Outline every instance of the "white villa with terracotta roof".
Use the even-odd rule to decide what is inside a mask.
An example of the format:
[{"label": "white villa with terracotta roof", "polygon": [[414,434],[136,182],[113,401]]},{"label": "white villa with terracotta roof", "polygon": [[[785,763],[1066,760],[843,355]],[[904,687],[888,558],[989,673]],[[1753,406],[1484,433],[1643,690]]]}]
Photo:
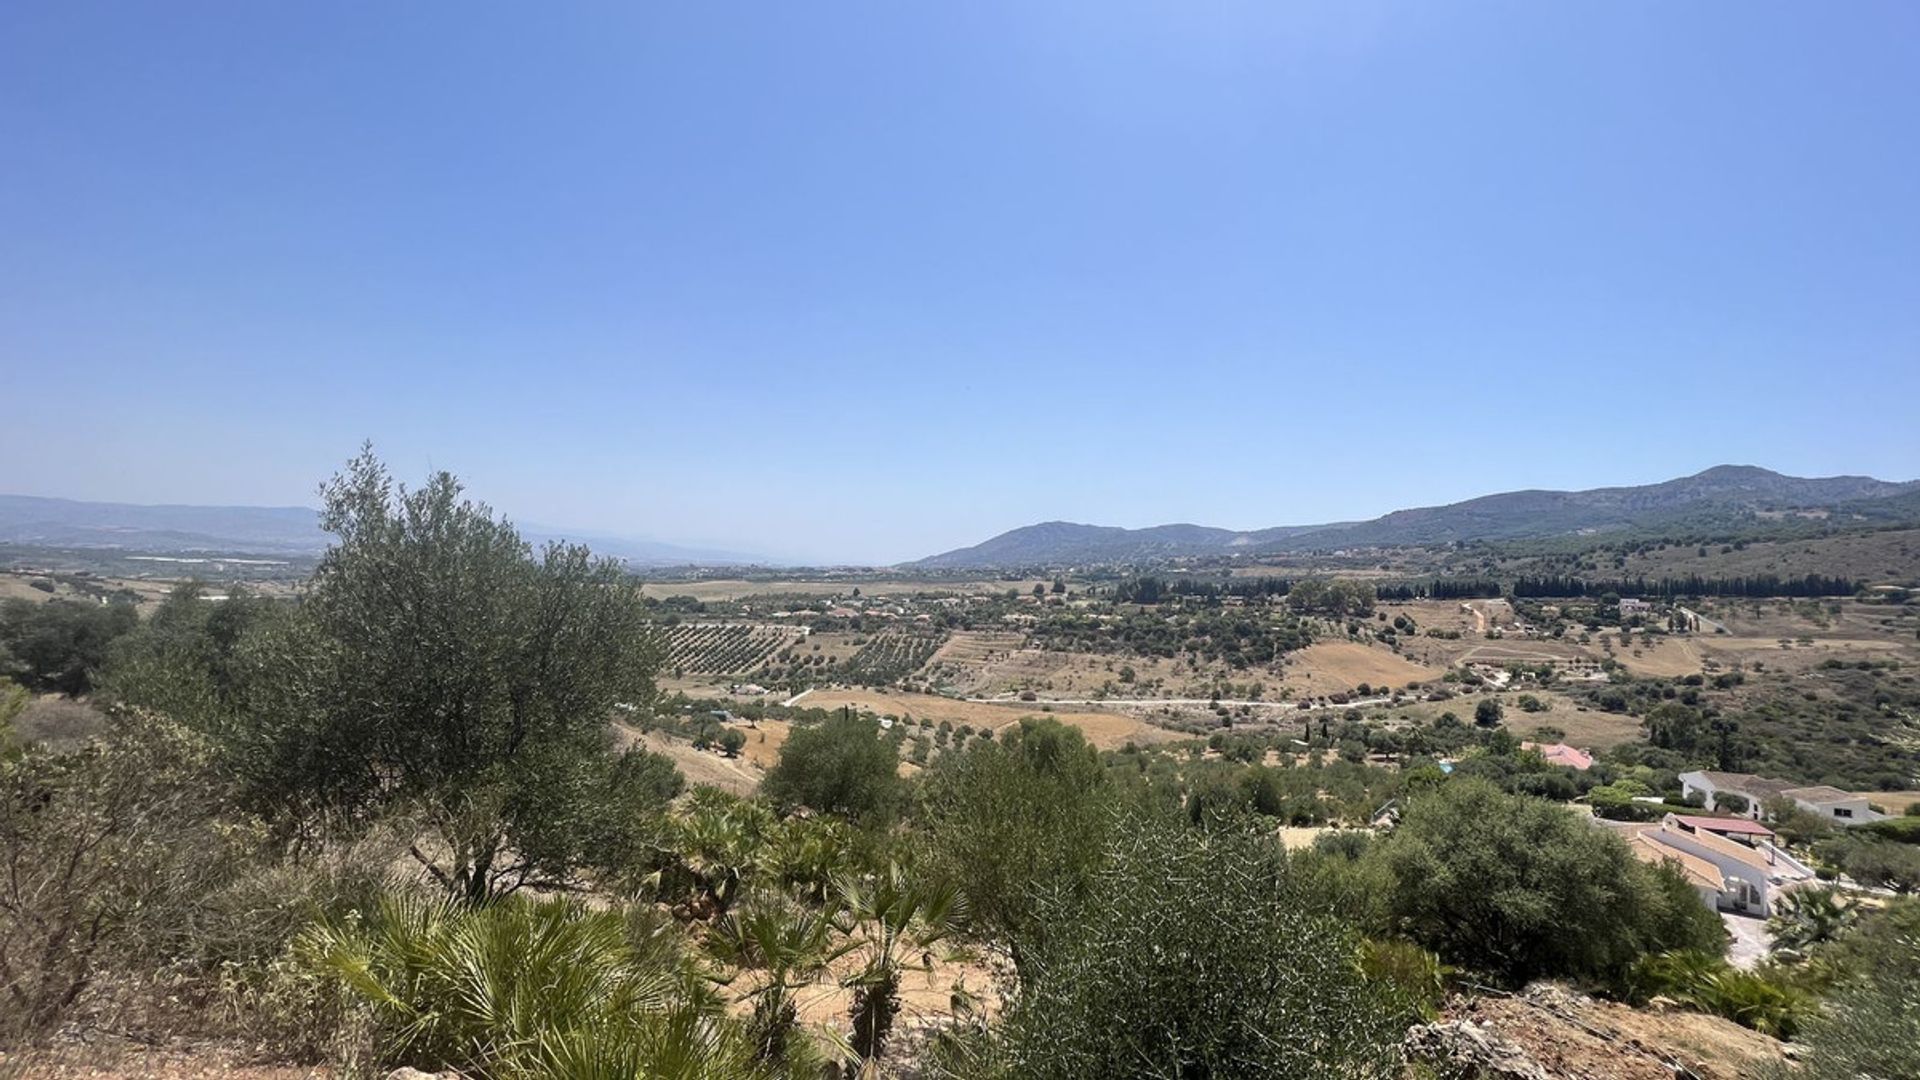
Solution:
[{"label": "white villa with terracotta roof", "polygon": [[1770,829],[1742,827],[1737,819],[1718,819],[1668,814],[1659,824],[1628,827],[1627,843],[1635,856],[1650,864],[1672,864],[1684,874],[1710,908],[1768,917],[1774,902],[1782,892],[1817,882],[1815,871],[1772,843]]},{"label": "white villa with terracotta roof", "polygon": [[1568,767],[1580,771],[1585,771],[1591,768],[1594,762],[1591,753],[1563,743],[1547,743],[1521,742],[1521,749],[1538,751],[1549,764]]},{"label": "white villa with terracotta roof", "polygon": [[1721,795],[1738,795],[1748,803],[1743,815],[1757,820],[1763,816],[1765,802],[1782,798],[1790,799],[1802,808],[1842,825],[1858,824],[1881,820],[1885,816],[1870,809],[1866,798],[1826,785],[1803,785],[1746,774],[1711,771],[1693,771],[1679,774],[1685,796],[1701,796],[1705,809],[1723,809],[1715,804]]}]

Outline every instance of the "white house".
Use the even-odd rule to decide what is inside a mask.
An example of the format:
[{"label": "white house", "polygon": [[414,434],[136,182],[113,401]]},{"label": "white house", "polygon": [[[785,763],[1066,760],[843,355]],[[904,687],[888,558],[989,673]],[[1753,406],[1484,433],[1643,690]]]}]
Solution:
[{"label": "white house", "polygon": [[1818,881],[1812,869],[1766,839],[1756,837],[1752,846],[1702,828],[1689,828],[1678,815],[1669,815],[1655,828],[1645,828],[1633,834],[1627,841],[1636,856],[1650,863],[1668,862],[1677,865],[1707,903],[1718,910],[1728,910],[1765,917],[1771,914],[1774,901],[1785,891]]},{"label": "white house", "polygon": [[1825,785],[1803,786],[1753,775],[1712,771],[1692,771],[1679,774],[1685,796],[1701,796],[1705,808],[1711,810],[1728,810],[1716,803],[1720,796],[1731,794],[1743,798],[1748,803],[1743,815],[1757,820],[1762,816],[1764,802],[1782,798],[1791,799],[1802,808],[1827,818],[1838,824],[1856,824],[1880,820],[1885,816],[1871,810],[1865,798]]}]

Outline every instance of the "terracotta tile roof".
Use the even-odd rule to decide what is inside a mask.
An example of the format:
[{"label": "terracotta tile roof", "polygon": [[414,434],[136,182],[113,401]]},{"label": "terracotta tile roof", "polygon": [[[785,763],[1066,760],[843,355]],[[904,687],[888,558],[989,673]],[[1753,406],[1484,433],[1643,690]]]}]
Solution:
[{"label": "terracotta tile roof", "polygon": [[1628,840],[1629,848],[1638,859],[1653,865],[1668,862],[1677,864],[1689,881],[1697,886],[1719,890],[1724,887],[1723,879],[1717,867],[1705,859],[1661,843],[1650,833],[1637,833]]},{"label": "terracotta tile roof", "polygon": [[1717,833],[1761,836],[1770,838],[1775,835],[1774,831],[1758,822],[1746,818],[1685,815],[1674,815],[1679,822],[1694,829],[1703,829]]},{"label": "terracotta tile roof", "polygon": [[1791,873],[1790,869],[1784,864],[1774,862],[1763,852],[1707,831],[1702,830],[1685,835],[1694,842],[1716,853],[1733,859],[1755,869],[1765,871],[1771,876],[1776,873]]},{"label": "terracotta tile roof", "polygon": [[1522,742],[1522,748],[1540,752],[1545,760],[1552,764],[1571,767],[1577,770],[1584,771],[1591,768],[1594,760],[1591,754],[1569,745],[1559,743],[1543,744],[1531,742]]}]

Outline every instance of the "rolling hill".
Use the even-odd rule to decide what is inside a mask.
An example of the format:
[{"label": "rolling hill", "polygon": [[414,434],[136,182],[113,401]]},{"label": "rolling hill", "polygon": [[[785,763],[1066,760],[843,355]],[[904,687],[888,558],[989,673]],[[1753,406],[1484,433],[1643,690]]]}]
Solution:
[{"label": "rolling hill", "polygon": [[1722,465],[1691,476],[1649,485],[1570,491],[1530,490],[1494,494],[1443,506],[1399,510],[1369,521],[1282,527],[1244,532],[1186,524],[1130,529],[1054,521],[1015,529],[978,544],[905,564],[905,569],[949,569],[1134,562],[1165,558],[1435,544],[1477,540],[1514,540],[1612,531],[1697,520],[1760,521],[1760,514],[1779,511],[1827,511],[1840,520],[1856,519],[1863,524],[1920,521],[1920,480],[1898,483],[1857,476],[1800,479],[1752,466]]}]

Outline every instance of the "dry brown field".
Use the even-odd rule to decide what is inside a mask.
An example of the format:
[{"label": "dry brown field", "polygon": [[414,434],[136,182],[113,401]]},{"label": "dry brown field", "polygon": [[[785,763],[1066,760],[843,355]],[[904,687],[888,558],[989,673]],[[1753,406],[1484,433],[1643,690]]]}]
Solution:
[{"label": "dry brown field", "polygon": [[[1601,750],[1637,739],[1641,733],[1639,717],[1589,708],[1583,709],[1574,700],[1555,690],[1527,688],[1497,695],[1504,708],[1503,726],[1521,739],[1534,739],[1537,727],[1555,727],[1566,733],[1559,741],[1586,749]],[[1471,723],[1473,710],[1482,695],[1462,695],[1443,702],[1420,701],[1367,709],[1369,717],[1386,716],[1390,722],[1430,724],[1444,712],[1451,712],[1464,723]],[[1520,709],[1516,701],[1520,693],[1532,694],[1548,706],[1546,711],[1531,714]]]},{"label": "dry brown field", "polygon": [[[698,751],[689,743],[657,731],[643,733],[633,728],[616,724],[615,733],[622,745],[629,746],[637,743],[672,760],[690,786],[710,786],[738,795],[750,795],[757,789],[764,770],[756,765],[747,757],[732,759],[713,751]],[[749,747],[753,744],[753,735],[749,732]]]},{"label": "dry brown field", "polygon": [[1007,705],[964,701],[937,696],[902,692],[889,693],[860,689],[826,689],[813,692],[800,704],[812,708],[835,709],[848,706],[880,715],[964,724],[999,731],[1017,723],[1023,717],[1049,716],[1081,730],[1090,744],[1100,749],[1117,749],[1129,741],[1142,745],[1176,739],[1182,736],[1135,717],[1112,711],[1069,711],[1069,707],[1055,706],[1051,712],[1042,712],[1038,704]]},{"label": "dry brown field", "polygon": [[[1047,697],[1088,697],[1110,687],[1114,696],[1204,696],[1205,672],[1195,672],[1172,660],[1024,648],[1025,635],[1011,632],[964,631],[955,633],[923,670],[923,674],[935,676],[955,693],[967,696],[990,696],[1030,690]],[[1119,682],[1119,670],[1130,666],[1136,674],[1131,685]],[[1258,678],[1260,673],[1234,673],[1235,681]],[[1160,689],[1149,689],[1158,679]]]},{"label": "dry brown field", "polygon": [[1027,595],[1035,584],[1051,583],[1035,579],[1004,581],[987,579],[963,581],[860,580],[794,580],[752,581],[741,579],[711,579],[713,580],[648,582],[643,585],[643,594],[655,598],[686,596],[705,602],[747,600],[770,595],[818,597],[850,596],[857,587],[863,599],[903,598],[915,595],[937,595],[950,596],[1003,593],[1010,588]]},{"label": "dry brown field", "polygon": [[1904,815],[1909,807],[1920,804],[1920,791],[1868,791],[1854,793],[1868,800],[1872,803],[1885,809],[1887,813],[1894,815]]},{"label": "dry brown field", "polygon": [[1635,676],[1669,678],[1701,673],[1704,669],[1702,647],[1694,637],[1657,637],[1643,640],[1637,634],[1626,648],[1616,648],[1614,655],[1623,668]]},{"label": "dry brown field", "polygon": [[1363,683],[1376,687],[1404,688],[1411,683],[1427,682],[1439,678],[1444,670],[1409,661],[1384,647],[1374,647],[1356,642],[1319,642],[1289,654],[1285,672],[1285,685],[1301,696],[1316,696],[1350,692]]}]

